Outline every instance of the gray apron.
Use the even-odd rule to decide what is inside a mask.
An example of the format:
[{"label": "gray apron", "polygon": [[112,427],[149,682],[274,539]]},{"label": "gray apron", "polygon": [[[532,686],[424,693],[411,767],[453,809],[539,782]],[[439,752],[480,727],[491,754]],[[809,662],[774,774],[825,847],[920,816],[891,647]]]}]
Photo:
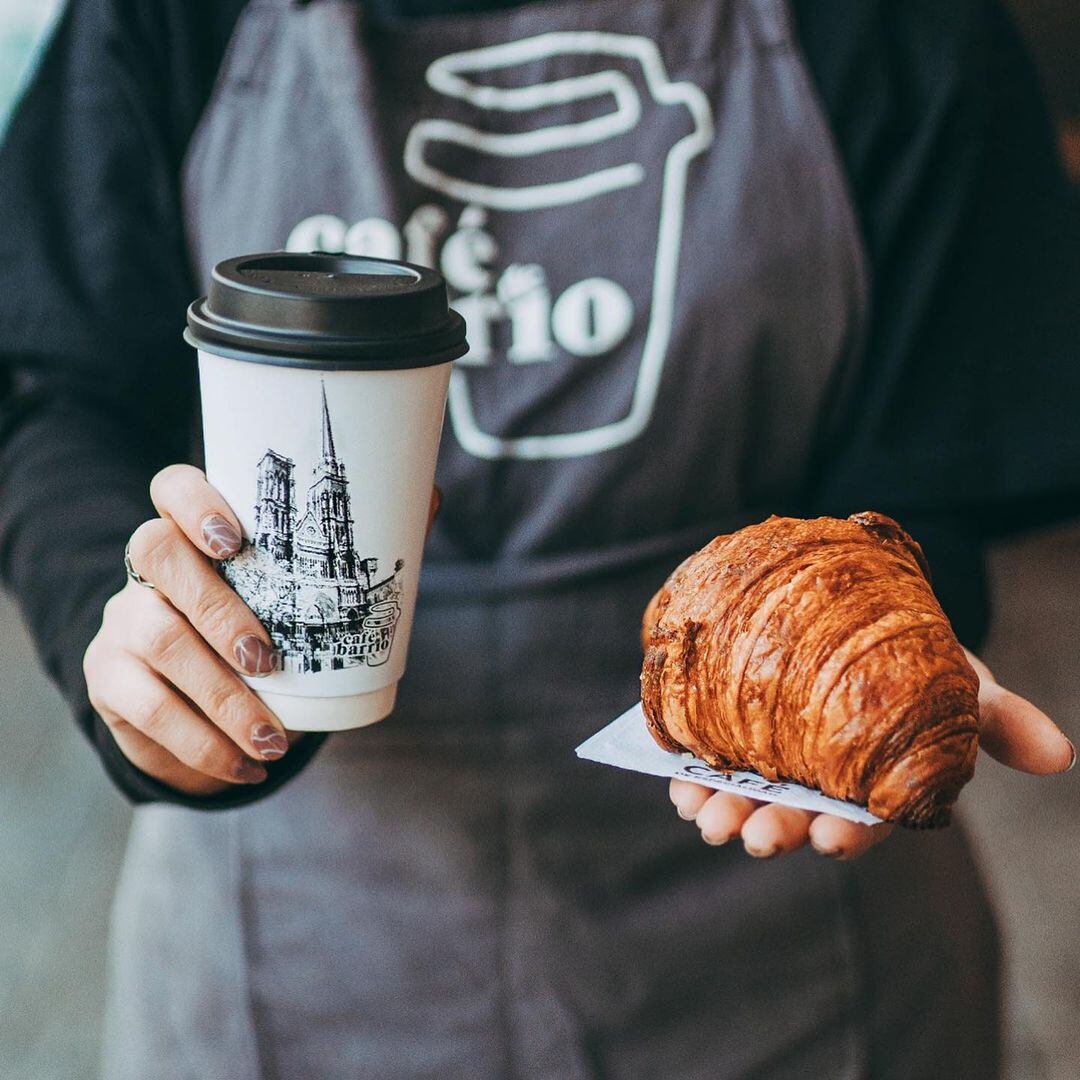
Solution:
[{"label": "gray apron", "polygon": [[672,811],[663,783],[575,761],[573,746],[636,699],[641,610],[673,564],[714,534],[793,503],[818,439],[838,415],[857,360],[866,301],[858,238],[838,163],[782,3],[770,0],[537,3],[478,16],[366,25],[355,3],[254,0],[242,14],[183,172],[190,255],[198,273],[237,251],[324,248],[403,257],[441,267],[468,323],[472,352],[454,371],[439,476],[445,504],[430,545],[409,665],[396,714],[371,730],[333,737],[306,773],[269,801],[212,816],[159,805],[138,810],[115,909],[106,1069],[108,1078],[310,1078],[987,1077],[995,1075],[997,975],[992,923],[959,832],[894,839],[854,866],[803,854],[766,864],[737,848],[709,849]]}]

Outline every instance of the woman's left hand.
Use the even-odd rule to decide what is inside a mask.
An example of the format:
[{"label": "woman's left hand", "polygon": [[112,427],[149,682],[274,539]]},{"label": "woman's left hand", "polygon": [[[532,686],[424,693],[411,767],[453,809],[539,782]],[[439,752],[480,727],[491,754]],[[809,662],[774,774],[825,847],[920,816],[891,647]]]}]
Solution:
[{"label": "woman's left hand", "polygon": [[[892,824],[862,825],[841,818],[753,800],[673,778],[669,794],[680,816],[696,823],[706,844],[721,845],[740,836],[749,855],[764,858],[788,854],[810,843],[817,852],[839,859],[854,859],[890,835]],[[980,746],[1001,763],[1029,774],[1048,775],[1067,772],[1075,762],[1076,752],[1071,742],[1042,711],[1025,699],[1000,686],[984,663],[968,651],[967,658],[979,676]]]}]

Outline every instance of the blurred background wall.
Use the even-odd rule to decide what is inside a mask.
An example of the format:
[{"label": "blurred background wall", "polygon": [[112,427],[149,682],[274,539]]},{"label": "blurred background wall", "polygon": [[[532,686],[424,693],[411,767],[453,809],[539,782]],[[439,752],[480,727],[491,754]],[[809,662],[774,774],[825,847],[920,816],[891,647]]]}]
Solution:
[{"label": "blurred background wall", "polygon": [[[103,990],[105,929],[111,890],[120,864],[129,811],[108,785],[69,720],[57,695],[42,677],[13,605],[0,597],[0,950],[0,1077],[21,1080],[80,1080],[94,1076]],[[1010,773],[983,757],[976,783],[964,794],[964,818],[977,843],[1000,914],[1008,954],[1010,994],[1010,1080],[1076,1080],[1080,1075],[1080,856],[1080,772],[1048,783]],[[1080,530],[1079,526],[1023,538],[995,550],[992,559],[996,620],[986,658],[1001,680],[1040,704],[1080,742]],[[1080,184],[1080,4],[1075,0],[1015,0],[1013,6],[1042,68],[1048,95],[1061,128],[1063,150]],[[4,116],[32,62],[35,42],[45,33],[57,0],[0,0],[0,117]]]}]

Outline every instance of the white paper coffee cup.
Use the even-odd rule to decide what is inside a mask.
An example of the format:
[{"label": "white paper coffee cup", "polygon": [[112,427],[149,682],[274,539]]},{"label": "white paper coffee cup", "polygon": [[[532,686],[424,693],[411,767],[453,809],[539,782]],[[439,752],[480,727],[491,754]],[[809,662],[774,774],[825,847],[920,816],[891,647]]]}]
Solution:
[{"label": "white paper coffee cup", "polygon": [[274,253],[228,260],[215,268],[209,294],[190,308],[188,339],[198,347],[206,472],[240,520],[245,540],[241,553],[222,564],[222,573],[263,622],[282,657],[282,669],[264,678],[246,680],[289,730],[328,731],[362,727],[390,714],[405,669],[451,362],[465,350],[462,320],[447,308],[445,287],[436,272],[389,261],[343,256]]}]

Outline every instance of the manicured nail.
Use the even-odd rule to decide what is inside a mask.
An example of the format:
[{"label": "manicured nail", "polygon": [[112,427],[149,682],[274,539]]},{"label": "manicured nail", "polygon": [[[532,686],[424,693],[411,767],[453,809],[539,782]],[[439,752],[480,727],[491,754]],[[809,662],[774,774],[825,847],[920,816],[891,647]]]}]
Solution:
[{"label": "manicured nail", "polygon": [[233,770],[234,777],[241,783],[253,784],[260,783],[267,778],[267,773],[264,767],[244,756],[238,761]]},{"label": "manicured nail", "polygon": [[774,857],[778,853],[779,848],[775,846],[768,848],[762,848],[752,847],[748,845],[744,845],[746,852],[754,858],[767,859]]},{"label": "manicured nail", "polygon": [[255,635],[249,634],[239,638],[234,647],[234,655],[241,670],[252,676],[261,677],[273,673],[279,667],[279,655],[274,648]]},{"label": "manicured nail", "polygon": [[204,541],[215,559],[225,559],[237,553],[241,546],[241,536],[233,525],[221,514],[212,514],[205,519],[202,524],[202,534]]},{"label": "manicured nail", "polygon": [[289,746],[287,737],[281,732],[268,723],[260,723],[251,730],[251,741],[264,760],[276,760],[282,757],[287,751]]},{"label": "manicured nail", "polygon": [[1069,740],[1071,755],[1070,763],[1064,771],[1064,773],[1071,772],[1075,767],[1077,759],[1077,753],[1075,745]]},{"label": "manicured nail", "polygon": [[840,848],[823,849],[815,846],[815,850],[821,855],[833,859],[840,859],[844,857],[844,850]]}]

